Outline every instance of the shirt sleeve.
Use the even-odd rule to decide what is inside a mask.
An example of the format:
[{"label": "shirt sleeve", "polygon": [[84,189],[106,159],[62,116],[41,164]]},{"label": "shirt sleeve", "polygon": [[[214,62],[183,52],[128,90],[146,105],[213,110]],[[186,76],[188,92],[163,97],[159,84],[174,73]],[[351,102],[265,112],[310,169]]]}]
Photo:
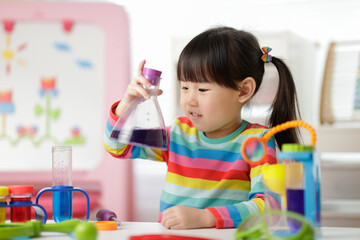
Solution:
[{"label": "shirt sleeve", "polygon": [[[127,159],[134,159],[138,158],[159,161],[167,161],[168,151],[164,151],[157,149],[141,147],[125,144],[119,142],[111,139],[110,135],[119,118],[115,113],[116,108],[120,101],[114,103],[111,107],[110,111],[106,125],[103,137],[103,144],[106,151],[110,153],[113,157]],[[167,128],[167,134],[169,134],[169,128]]]},{"label": "shirt sleeve", "polygon": [[251,165],[250,169],[251,189],[248,195],[248,201],[245,201],[231,205],[220,206],[207,208],[213,215],[217,223],[216,228],[233,228],[238,226],[242,221],[244,219],[253,213],[260,211],[264,211],[265,206],[264,199],[264,187],[262,179],[262,168],[269,164],[276,164],[276,150],[274,136],[268,141],[267,148],[267,155],[263,163]]}]

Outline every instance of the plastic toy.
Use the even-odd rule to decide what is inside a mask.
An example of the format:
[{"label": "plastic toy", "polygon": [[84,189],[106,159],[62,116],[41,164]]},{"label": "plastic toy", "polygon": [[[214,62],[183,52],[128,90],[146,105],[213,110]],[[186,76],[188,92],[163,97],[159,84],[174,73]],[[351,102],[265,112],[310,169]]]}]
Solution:
[{"label": "plastic toy", "polygon": [[50,188],[45,188],[39,191],[36,197],[36,203],[38,203],[40,197],[43,193],[48,192],[53,192],[53,218],[55,222],[59,222],[73,218],[72,217],[72,194],[74,191],[81,192],[85,196],[87,201],[86,212],[86,219],[89,219],[89,198],[86,192],[81,189],[72,186],[72,150],[71,146],[54,146],[52,149],[52,182],[53,186]]},{"label": "plastic toy", "polygon": [[97,221],[95,222],[94,223],[94,224],[98,231],[108,231],[117,230],[118,226],[118,223],[113,221]]},{"label": "plastic toy", "polygon": [[9,186],[9,191],[11,199],[11,202],[10,202],[13,206],[17,205],[19,206],[18,207],[13,207],[12,206],[10,216],[11,214],[11,222],[25,222],[31,220],[31,207],[29,206],[20,206],[22,203],[31,202],[31,200],[32,194],[34,190],[34,186],[30,185],[11,185],[13,186]]},{"label": "plastic toy", "polygon": [[94,222],[95,225],[98,230],[106,231],[109,230],[116,230],[119,225],[120,227],[120,220],[118,220],[116,215],[114,212],[107,209],[100,209],[96,214],[96,216],[97,222]]},{"label": "plastic toy", "polygon": [[[284,164],[274,164],[272,165],[268,165],[263,167],[262,171],[263,175],[263,179],[265,190],[265,201],[266,203],[270,203],[271,199],[267,198],[268,194],[272,192],[273,195],[278,194],[281,199],[280,204],[286,208],[286,198],[285,177],[285,168]],[[276,206],[275,208],[273,207],[272,209],[280,209],[281,207]]]},{"label": "plastic toy", "polygon": [[129,240],[214,240],[216,239],[205,238],[193,236],[189,236],[170,234],[148,234],[146,235],[130,236]]},{"label": "plastic toy", "polygon": [[278,155],[278,160],[285,162],[285,179],[287,203],[287,211],[293,211],[304,214],[307,219],[315,226],[320,227],[320,213],[321,209],[320,202],[320,162],[318,156],[314,152],[314,146],[304,146],[296,144],[283,144],[282,150]]},{"label": "plastic toy", "polygon": [[[283,144],[281,150],[277,155],[278,164],[268,165],[263,166],[262,169],[264,188],[265,211],[277,209],[294,212],[303,215],[314,227],[320,227],[320,165],[317,156],[314,152],[316,139],[316,134],[314,129],[308,124],[302,121],[291,121],[278,125],[271,129],[261,138],[250,138],[244,141],[241,150],[243,158],[250,164],[260,164],[266,158],[266,149],[267,141],[275,134],[281,131],[295,127],[303,127],[309,130],[311,137],[311,145],[287,144]],[[302,226],[297,223],[292,221],[281,221],[278,219],[277,223],[279,228],[286,229],[296,232]]]},{"label": "plastic toy", "polygon": [[114,212],[107,209],[101,209],[97,212],[96,217],[96,219],[99,221],[116,221],[120,226],[120,220],[117,219],[117,215]]},{"label": "plastic toy", "polygon": [[[25,222],[31,219],[31,207],[35,210],[36,215],[36,219],[44,223],[47,221],[47,214],[45,210],[41,205],[33,203],[31,200],[32,193],[35,188],[31,185],[12,185],[7,187],[5,186],[0,186],[0,197],[1,195],[0,202],[0,223],[4,223],[6,219],[6,208],[10,208],[10,218],[11,222]],[[7,203],[6,198],[9,193],[11,201]]]},{"label": "plastic toy", "polygon": [[311,146],[314,146],[316,141],[316,134],[314,129],[308,124],[302,121],[295,120],[293,121],[289,121],[282,124],[276,126],[269,130],[264,136],[260,138],[256,137],[252,137],[245,140],[241,147],[241,152],[244,160],[251,164],[257,164],[262,162],[266,156],[266,146],[267,142],[271,137],[277,133],[285,130],[290,128],[299,127],[303,127],[308,129],[311,135]]},{"label": "plastic toy", "polygon": [[9,192],[9,191],[7,186],[0,186],[0,223],[4,223],[6,219],[6,209],[5,207],[7,206],[6,197],[8,196]]},{"label": "plastic toy", "polygon": [[8,239],[30,237],[40,237],[41,232],[59,232],[69,234],[73,237],[78,240],[95,240],[97,236],[97,231],[93,223],[87,222],[82,222],[77,219],[70,219],[60,223],[50,224],[43,224],[39,221],[28,221],[25,223],[10,223],[0,224],[0,239]]},{"label": "plastic toy", "polygon": [[[273,240],[280,240],[284,239],[289,240],[310,240],[314,239],[314,230],[310,223],[302,215],[295,213],[291,212],[277,211],[268,211],[264,212],[257,212],[251,215],[244,219],[240,225],[239,225],[235,234],[235,239],[238,240],[252,239]],[[277,234],[272,231],[272,226],[275,220],[275,224],[280,218],[284,218],[291,221],[296,222],[299,226],[298,231],[282,232]]]}]

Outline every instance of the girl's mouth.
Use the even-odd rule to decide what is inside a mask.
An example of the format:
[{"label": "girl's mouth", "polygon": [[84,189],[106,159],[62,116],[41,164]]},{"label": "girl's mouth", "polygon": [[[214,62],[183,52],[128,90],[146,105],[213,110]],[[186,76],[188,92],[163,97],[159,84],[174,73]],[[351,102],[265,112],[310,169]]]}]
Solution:
[{"label": "girl's mouth", "polygon": [[193,120],[197,120],[201,118],[202,116],[202,115],[197,113],[191,112],[190,111],[190,115]]}]

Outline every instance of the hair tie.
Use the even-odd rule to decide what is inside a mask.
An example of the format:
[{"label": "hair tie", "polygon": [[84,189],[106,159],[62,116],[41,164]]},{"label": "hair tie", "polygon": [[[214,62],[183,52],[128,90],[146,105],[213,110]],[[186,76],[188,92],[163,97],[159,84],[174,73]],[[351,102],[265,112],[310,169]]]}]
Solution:
[{"label": "hair tie", "polygon": [[263,47],[262,49],[264,53],[261,58],[265,63],[271,62],[272,60],[272,56],[268,53],[273,49],[269,47]]}]

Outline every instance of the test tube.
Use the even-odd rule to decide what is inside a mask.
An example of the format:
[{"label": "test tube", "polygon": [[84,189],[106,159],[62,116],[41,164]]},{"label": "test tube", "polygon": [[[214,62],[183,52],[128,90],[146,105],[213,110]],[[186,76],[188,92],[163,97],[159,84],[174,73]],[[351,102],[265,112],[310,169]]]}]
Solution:
[{"label": "test tube", "polygon": [[0,186],[0,223],[5,223],[6,217],[6,205],[7,207],[6,197],[8,196],[9,192],[8,187],[6,186]]},{"label": "test tube", "polygon": [[72,191],[66,191],[70,188],[73,188],[72,183],[72,146],[53,146],[52,149],[52,179],[53,199],[53,218],[55,222],[59,222],[73,218],[72,217]]},{"label": "test tube", "polygon": [[[10,186],[9,187],[9,191],[11,200],[10,204],[17,204],[18,202],[31,203],[31,200],[32,194],[34,190],[34,186],[30,185],[12,185]],[[31,219],[31,206],[22,206],[20,207],[11,207],[10,214],[10,218],[11,222],[23,222],[30,221]]]}]

